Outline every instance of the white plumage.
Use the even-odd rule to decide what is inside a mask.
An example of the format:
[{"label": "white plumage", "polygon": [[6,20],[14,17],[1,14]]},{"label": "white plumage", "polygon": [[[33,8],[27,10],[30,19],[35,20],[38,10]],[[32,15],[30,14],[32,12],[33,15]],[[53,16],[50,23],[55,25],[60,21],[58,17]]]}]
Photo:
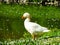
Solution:
[{"label": "white plumage", "polygon": [[35,39],[34,34],[40,32],[38,33],[43,32],[49,32],[51,30],[46,29],[48,28],[43,27],[36,23],[32,22],[30,22],[30,14],[28,13],[24,13],[22,17],[22,18],[26,18],[24,22],[24,25],[26,29],[33,37],[33,39],[34,37]]}]

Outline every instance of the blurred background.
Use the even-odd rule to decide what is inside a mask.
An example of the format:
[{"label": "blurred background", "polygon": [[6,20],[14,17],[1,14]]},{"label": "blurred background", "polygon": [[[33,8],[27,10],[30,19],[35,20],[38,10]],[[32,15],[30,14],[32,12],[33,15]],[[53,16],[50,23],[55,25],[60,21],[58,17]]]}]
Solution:
[{"label": "blurred background", "polygon": [[24,20],[21,19],[21,15],[22,17],[23,13],[28,12],[31,14],[31,21],[35,22],[41,25],[42,26],[46,27],[51,30],[51,32],[47,34],[47,33],[43,35],[42,36],[42,37],[47,36],[51,37],[52,36],[60,36],[60,0],[0,0],[0,40],[3,41],[1,40],[12,39],[17,39],[30,37],[30,34],[25,30],[24,25]]}]

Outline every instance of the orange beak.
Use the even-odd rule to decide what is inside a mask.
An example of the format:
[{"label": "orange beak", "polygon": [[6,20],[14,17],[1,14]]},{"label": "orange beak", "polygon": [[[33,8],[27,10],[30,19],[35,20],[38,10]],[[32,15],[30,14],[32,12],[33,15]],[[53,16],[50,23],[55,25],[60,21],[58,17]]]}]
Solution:
[{"label": "orange beak", "polygon": [[24,19],[23,15],[22,18],[23,19]]}]

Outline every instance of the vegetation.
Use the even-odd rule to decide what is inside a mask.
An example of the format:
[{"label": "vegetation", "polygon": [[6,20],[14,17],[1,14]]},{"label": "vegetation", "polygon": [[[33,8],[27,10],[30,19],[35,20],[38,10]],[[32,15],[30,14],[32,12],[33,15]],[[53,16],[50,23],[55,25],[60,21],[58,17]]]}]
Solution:
[{"label": "vegetation", "polygon": [[[4,42],[3,43],[4,44],[6,45],[7,43],[7,45],[11,42],[13,42],[13,44],[15,44],[20,45],[18,44],[25,45],[23,44],[34,45],[32,44],[37,45],[37,44],[40,45],[38,44],[45,45],[43,44],[49,45],[50,44],[51,45],[56,44],[54,45],[59,45],[60,43],[60,36],[59,38],[60,34],[60,11],[59,7],[49,6],[45,6],[31,5],[33,6],[29,5],[20,5],[14,4],[12,5],[0,4],[0,40]],[[21,19],[21,15],[22,16],[24,12],[29,12],[31,15],[31,21],[35,22],[41,25],[42,26],[44,26],[51,30],[50,32],[46,33],[45,33],[37,38],[37,40],[32,40],[31,36],[25,29],[23,24],[23,20]],[[1,45],[2,43],[2,42],[0,42]],[[2,40],[6,40],[4,41]],[[11,44],[12,45],[12,43]]]}]

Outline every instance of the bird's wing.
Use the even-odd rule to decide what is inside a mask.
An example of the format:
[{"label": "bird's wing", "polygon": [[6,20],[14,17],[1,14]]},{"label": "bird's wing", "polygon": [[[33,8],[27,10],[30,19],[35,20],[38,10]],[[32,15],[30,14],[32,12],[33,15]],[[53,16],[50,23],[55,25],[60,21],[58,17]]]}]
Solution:
[{"label": "bird's wing", "polygon": [[42,25],[41,27],[40,25],[36,23],[30,22],[32,29],[32,30],[37,31],[42,31],[41,29]]},{"label": "bird's wing", "polygon": [[33,30],[37,32],[48,32],[49,30],[45,27],[43,27],[36,23],[30,22],[32,29]]}]

